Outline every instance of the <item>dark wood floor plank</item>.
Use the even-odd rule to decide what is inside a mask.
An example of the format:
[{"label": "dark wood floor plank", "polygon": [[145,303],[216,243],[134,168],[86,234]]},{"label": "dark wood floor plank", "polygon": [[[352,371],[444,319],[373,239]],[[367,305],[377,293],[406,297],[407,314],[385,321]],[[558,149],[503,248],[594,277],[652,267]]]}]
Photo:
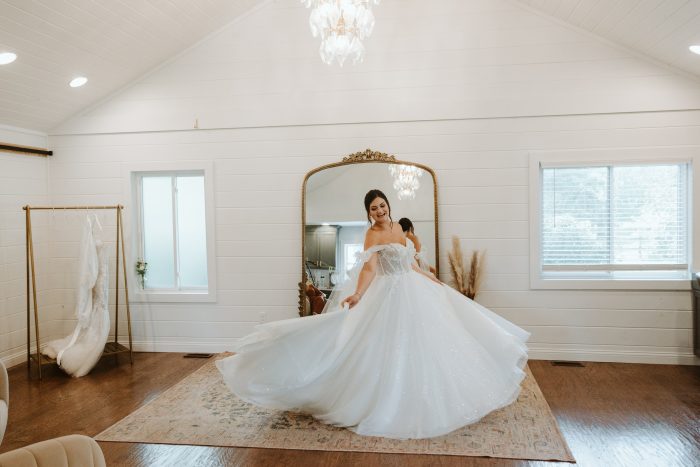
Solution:
[{"label": "dark wood floor plank", "polygon": [[42,381],[27,378],[26,365],[19,365],[9,370],[10,384],[10,408],[7,433],[0,448],[2,452],[41,440],[73,433],[93,436],[160,394],[164,390],[180,381],[184,377],[205,363],[202,359],[184,359],[181,354],[149,353],[136,353],[134,366],[129,365],[127,356],[120,356],[121,363],[117,365],[114,357],[103,359],[88,376],[81,378],[71,378],[55,367],[45,367]]},{"label": "dark wood floor plank", "polygon": [[[586,363],[584,368],[553,366],[548,361],[531,361],[530,366],[580,466],[644,466],[683,467],[700,465],[700,367],[603,363]],[[182,354],[166,353],[136,353],[133,368],[125,359],[117,366],[112,358],[101,362],[89,376],[78,379],[69,378],[58,370],[47,371],[43,381],[28,380],[25,366],[10,369],[11,400],[9,423],[0,453],[42,440],[73,433],[94,436],[161,393],[204,364],[207,360],[182,358]],[[347,452],[159,445],[100,442],[109,466],[337,466],[364,467],[369,466],[508,467],[566,465],[570,464],[469,457],[390,454]]]}]

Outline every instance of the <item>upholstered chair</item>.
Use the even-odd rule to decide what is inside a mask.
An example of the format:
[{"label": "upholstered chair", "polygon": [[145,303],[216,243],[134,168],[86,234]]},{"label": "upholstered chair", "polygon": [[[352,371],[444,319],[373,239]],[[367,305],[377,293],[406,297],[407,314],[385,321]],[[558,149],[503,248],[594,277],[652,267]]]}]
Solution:
[{"label": "upholstered chair", "polygon": [[104,456],[97,442],[92,438],[82,435],[69,435],[36,443],[29,446],[13,450],[0,455],[0,467],[106,467]]}]

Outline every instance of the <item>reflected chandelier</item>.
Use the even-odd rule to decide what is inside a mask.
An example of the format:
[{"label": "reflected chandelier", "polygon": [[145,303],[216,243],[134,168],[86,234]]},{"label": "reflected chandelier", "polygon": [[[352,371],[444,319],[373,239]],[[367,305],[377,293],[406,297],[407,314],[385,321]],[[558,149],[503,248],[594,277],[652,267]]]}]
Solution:
[{"label": "reflected chandelier", "polygon": [[353,64],[363,61],[364,49],[362,41],[371,34],[375,21],[371,8],[371,4],[379,4],[380,0],[300,0],[308,7],[313,7],[310,16],[310,27],[313,37],[321,36],[320,55],[324,63],[330,65],[336,60],[341,67],[349,56],[353,57]]},{"label": "reflected chandelier", "polygon": [[398,200],[409,199],[414,199],[416,195],[416,191],[420,188],[420,183],[419,178],[423,175],[423,171],[419,168],[415,166],[399,164],[391,164],[388,168],[394,180],[393,187],[397,192]]}]

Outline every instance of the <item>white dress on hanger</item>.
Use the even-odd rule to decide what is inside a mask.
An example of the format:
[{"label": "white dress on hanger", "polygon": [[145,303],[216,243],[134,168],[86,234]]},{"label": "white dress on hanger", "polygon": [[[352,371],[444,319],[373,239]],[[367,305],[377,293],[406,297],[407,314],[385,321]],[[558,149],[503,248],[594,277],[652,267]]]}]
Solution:
[{"label": "white dress on hanger", "polygon": [[86,217],[82,235],[80,256],[78,266],[78,285],[76,289],[76,316],[78,321],[75,330],[67,337],[49,342],[42,352],[52,358],[56,358],[58,364],[65,372],[75,377],[84,376],[93,368],[101,356],[109,334],[110,322],[108,307],[108,276],[109,258],[107,249],[97,233],[102,230],[98,221],[96,226]]},{"label": "white dress on hanger", "polygon": [[[512,403],[518,396],[527,358],[526,341],[530,334],[445,285],[439,284],[412,269],[415,252],[412,244],[391,243],[372,247],[363,253],[349,280],[335,288],[323,314],[268,323],[258,326],[254,333],[240,340],[233,349],[237,354],[216,362],[228,387],[243,400],[268,408],[306,412],[327,423],[347,427],[359,434],[403,439],[436,437],[476,421],[490,412]],[[341,310],[339,303],[354,292],[360,267],[373,256],[377,254],[377,273],[362,298],[352,310]]]}]

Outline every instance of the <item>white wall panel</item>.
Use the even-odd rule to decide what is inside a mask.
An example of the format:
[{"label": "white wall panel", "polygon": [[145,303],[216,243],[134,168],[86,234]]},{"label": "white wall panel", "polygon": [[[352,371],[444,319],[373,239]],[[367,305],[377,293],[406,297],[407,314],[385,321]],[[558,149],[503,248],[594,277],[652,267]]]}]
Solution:
[{"label": "white wall panel", "polygon": [[[614,153],[621,148],[667,153],[683,147],[700,147],[700,85],[695,81],[508,2],[450,0],[444,4],[450,15],[433,13],[420,2],[394,0],[377,6],[377,30],[367,44],[367,58],[361,66],[327,67],[316,56],[317,45],[307,32],[307,11],[293,1],[274,2],[204,42],[100,106],[82,113],[53,131],[49,141],[57,156],[50,160],[50,194],[53,203],[130,203],[123,182],[124,171],[134,163],[204,160],[214,162],[216,220],[218,294],[216,304],[141,303],[132,307],[137,347],[152,350],[220,350],[249,331],[256,322],[295,317],[300,263],[300,189],[306,171],[368,147],[430,166],[436,170],[439,194],[441,266],[446,280],[446,254],[454,234],[461,239],[464,250],[486,249],[485,274],[480,302],[532,332],[532,357],[630,361],[694,363],[690,346],[690,292],[673,291],[554,291],[529,289],[528,152],[598,150]],[[65,278],[56,277],[52,302],[63,330],[70,329],[70,288]],[[57,233],[52,250],[58,267],[70,272],[77,241],[64,231]],[[17,326],[17,312],[7,314]]]},{"label": "white wall panel", "polygon": [[694,108],[700,104],[698,81],[645,61],[638,56],[512,2],[445,0],[438,9],[414,0],[388,1],[375,8],[377,23],[373,36],[366,41],[367,54],[362,65],[340,69],[324,65],[317,57],[317,44],[308,31],[308,10],[294,0],[272,2],[215,35],[123,91],[117,98],[84,112],[53,130],[53,134],[155,131],[193,128],[197,120],[200,128],[226,128],[424,120],[666,110]]},{"label": "white wall panel", "polygon": [[[362,148],[355,146],[358,129],[393,145],[413,149],[397,156],[431,165],[437,169],[441,220],[440,231],[443,273],[451,235],[459,235],[465,250],[486,249],[484,286],[478,301],[534,333],[531,342],[534,357],[692,363],[690,344],[690,296],[689,292],[563,291],[530,291],[528,284],[528,258],[527,179],[523,165],[529,150],[604,148],[614,154],[615,148],[639,146],[641,135],[653,133],[640,148],[645,151],[673,151],[674,147],[693,145],[700,118],[700,111],[681,112],[657,112],[652,115],[622,114],[613,119],[599,115],[518,119],[479,120],[348,125],[325,127],[274,128],[249,130],[237,129],[152,134],[152,141],[144,134],[104,135],[110,163],[129,164],[136,153],[150,161],[149,150],[154,147],[176,159],[192,154],[192,146],[216,144],[224,155],[212,157],[216,171],[218,300],[216,304],[139,304],[133,310],[139,347],[153,349],[194,349],[220,350],[250,329],[242,324],[294,317],[296,310],[300,239],[299,212],[300,188],[304,173],[319,164],[337,160],[346,154]],[[52,143],[59,156],[52,160],[52,166],[60,167],[61,155],[82,151],[81,142],[87,141],[95,158],[102,154],[94,136],[53,136]],[[338,148],[338,154],[317,159],[287,155],[285,140],[301,152],[307,146],[309,154],[322,154],[329,146]],[[61,201],[60,190],[80,191],[69,187],[80,181],[68,175],[50,179],[56,200]],[[249,145],[246,155],[225,156],[242,142]],[[96,166],[94,161],[80,162],[74,159],[68,164],[78,170]],[[98,170],[94,179],[110,181],[112,175]],[[269,173],[267,166],[287,166],[286,172]],[[56,253],[66,256],[71,247],[62,244]],[[261,152],[256,154],[251,139],[260,142]],[[236,164],[248,173],[236,174]],[[627,138],[613,136],[626,131]],[[198,324],[188,331],[189,321]],[[114,201],[126,201],[121,194]],[[474,149],[475,140],[483,149]],[[410,145],[401,142],[408,137]]]},{"label": "white wall panel", "polygon": [[530,5],[534,11],[539,11],[599,36],[603,37],[660,61],[697,76],[700,71],[700,65],[694,56],[687,49],[689,45],[698,43],[700,26],[700,3],[695,1],[628,0],[583,1],[577,0],[517,0],[522,4]]},{"label": "white wall panel", "polygon": [[[48,203],[48,163],[47,158],[6,152],[0,152],[0,359],[13,364],[23,360],[17,355],[24,355],[26,360],[26,293],[25,214],[21,207],[25,205],[40,205]],[[38,285],[46,285],[46,267],[49,259],[48,240],[45,220],[35,218],[33,223]],[[44,134],[18,128],[0,126],[0,141],[4,143],[47,148],[47,138]],[[41,321],[41,332],[50,332],[54,329],[51,315],[45,314],[46,319]],[[48,294],[38,287],[38,300],[43,304],[47,303]]]}]

